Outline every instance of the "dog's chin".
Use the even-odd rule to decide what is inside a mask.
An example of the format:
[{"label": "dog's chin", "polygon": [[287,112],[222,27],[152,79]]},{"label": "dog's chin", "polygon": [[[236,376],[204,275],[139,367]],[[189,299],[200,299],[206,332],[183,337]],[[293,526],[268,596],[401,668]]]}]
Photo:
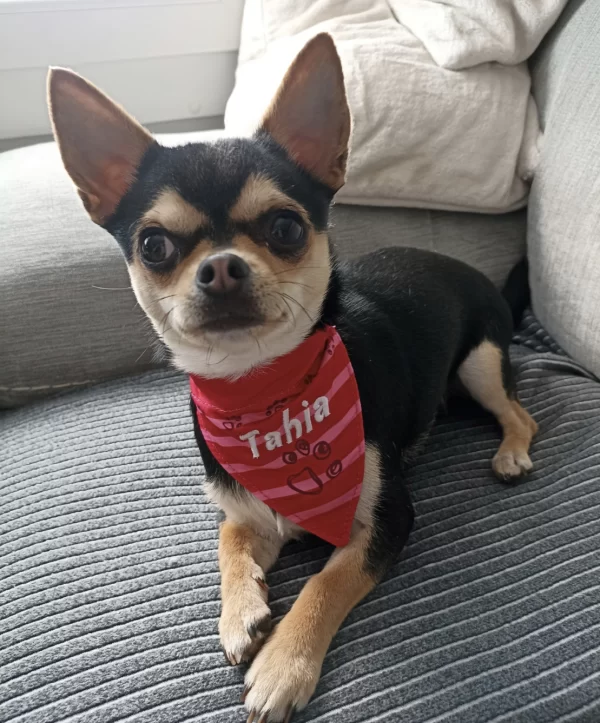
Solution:
[{"label": "dog's chin", "polygon": [[246,340],[251,337],[259,339],[275,327],[284,323],[285,319],[281,316],[271,319],[267,318],[261,313],[253,312],[234,311],[203,315],[201,319],[188,321],[184,327],[174,324],[175,329],[186,339],[201,346],[207,343],[220,346],[227,343],[242,340]]},{"label": "dog's chin", "polygon": [[208,335],[246,333],[251,330],[255,330],[259,331],[266,323],[265,319],[257,315],[229,314],[224,314],[205,319],[202,323],[197,326],[197,333]]},{"label": "dog's chin", "polygon": [[288,352],[297,346],[310,331],[310,325],[305,329],[284,315],[271,319],[257,316],[233,315],[219,315],[180,327],[176,324],[161,336],[171,352],[173,361],[177,367],[188,373],[210,378],[238,378],[252,369]]}]

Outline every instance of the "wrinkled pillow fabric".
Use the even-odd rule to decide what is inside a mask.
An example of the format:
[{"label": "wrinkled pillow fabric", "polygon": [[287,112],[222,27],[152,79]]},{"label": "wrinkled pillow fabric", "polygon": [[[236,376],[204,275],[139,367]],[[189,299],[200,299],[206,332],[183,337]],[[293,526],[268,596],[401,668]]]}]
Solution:
[{"label": "wrinkled pillow fabric", "polygon": [[346,185],[337,196],[343,203],[415,207],[484,212],[505,212],[525,205],[531,177],[538,159],[539,126],[536,107],[530,94],[530,76],[524,62],[509,66],[486,62],[460,72],[440,67],[422,41],[395,17],[389,4],[383,0],[318,1],[306,0],[247,0],[242,28],[241,47],[235,87],[227,105],[225,120],[226,130],[235,135],[254,132],[292,60],[309,38],[322,31],[331,33],[341,57],[353,121],[349,170]]},{"label": "wrinkled pillow fabric", "polygon": [[489,62],[497,62],[506,65],[518,64],[528,59],[560,14],[568,0],[484,0],[388,0],[395,17],[417,37],[421,40],[437,64],[444,68],[458,70]]}]

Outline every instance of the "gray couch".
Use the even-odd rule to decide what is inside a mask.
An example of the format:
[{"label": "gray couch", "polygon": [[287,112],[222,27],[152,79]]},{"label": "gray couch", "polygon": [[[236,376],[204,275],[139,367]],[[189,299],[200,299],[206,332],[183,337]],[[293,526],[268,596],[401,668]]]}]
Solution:
[{"label": "gray couch", "polygon": [[[186,379],[152,359],[150,335],[132,297],[116,244],[88,223],[59,165],[53,145],[2,153],[0,160],[2,262],[0,272],[0,484],[0,720],[15,723],[130,723],[229,722],[245,720],[239,700],[244,670],[227,666],[218,644],[219,580],[216,555],[218,515],[201,492],[202,470],[188,416]],[[377,589],[352,612],[331,647],[315,697],[296,719],[300,722],[404,721],[409,723],[558,722],[597,723],[600,719],[600,481],[600,384],[582,365],[567,357],[529,312],[515,336],[512,353],[522,400],[541,425],[532,453],[536,471],[521,485],[509,489],[495,482],[489,465],[500,435],[492,419],[474,406],[453,406],[438,420],[427,448],[409,476],[418,521],[402,559]],[[418,245],[460,256],[501,282],[528,242],[538,241],[540,210],[556,203],[543,180],[561,173],[551,141],[563,137],[581,98],[600,97],[600,80],[588,71],[600,54],[600,2],[573,0],[534,61],[534,84],[547,137],[538,178],[534,181],[529,211],[494,217],[431,212],[337,207],[332,231],[342,255],[392,243]],[[330,549],[317,541],[289,544],[268,579],[274,616],[283,616],[306,579],[321,567]],[[580,141],[580,156],[567,161],[583,166],[600,141],[598,126]]]}]

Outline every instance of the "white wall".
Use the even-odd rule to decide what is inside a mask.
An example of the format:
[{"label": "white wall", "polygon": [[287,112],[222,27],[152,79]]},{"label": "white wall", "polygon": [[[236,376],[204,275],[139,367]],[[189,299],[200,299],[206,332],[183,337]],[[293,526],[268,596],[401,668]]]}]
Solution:
[{"label": "white wall", "polygon": [[45,99],[45,80],[49,64],[73,68],[87,77],[122,104],[142,122],[150,124],[176,120],[197,119],[221,116],[233,84],[243,5],[243,0],[0,0],[0,140],[47,134],[50,130]]}]

